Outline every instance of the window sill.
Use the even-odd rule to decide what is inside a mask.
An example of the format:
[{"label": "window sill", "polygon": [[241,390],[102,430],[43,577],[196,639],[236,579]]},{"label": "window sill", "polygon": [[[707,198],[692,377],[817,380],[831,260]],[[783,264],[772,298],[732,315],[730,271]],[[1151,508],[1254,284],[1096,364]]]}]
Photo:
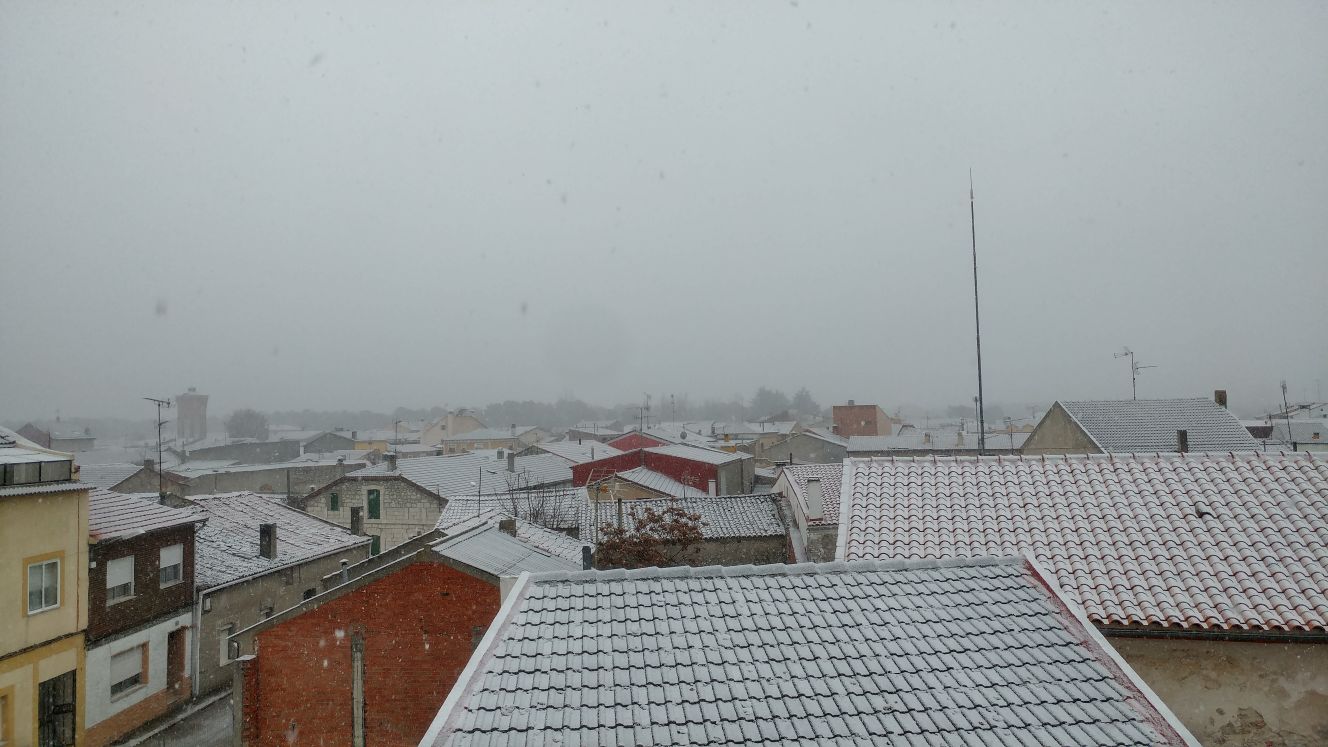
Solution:
[{"label": "window sill", "polygon": [[179,579],[168,583],[161,584],[159,588],[164,589],[170,588],[179,585],[183,583],[183,579]]},{"label": "window sill", "polygon": [[136,595],[129,596],[116,598],[115,600],[107,600],[106,605],[108,607],[130,601],[136,598]]},{"label": "window sill", "polygon": [[141,683],[130,688],[110,696],[110,702],[114,703],[121,701],[134,695],[145,689],[147,687],[147,683]]},{"label": "window sill", "polygon": [[56,605],[56,606],[44,608],[39,610],[30,610],[26,613],[29,617],[38,615],[44,613],[54,611],[60,609],[60,605]]}]

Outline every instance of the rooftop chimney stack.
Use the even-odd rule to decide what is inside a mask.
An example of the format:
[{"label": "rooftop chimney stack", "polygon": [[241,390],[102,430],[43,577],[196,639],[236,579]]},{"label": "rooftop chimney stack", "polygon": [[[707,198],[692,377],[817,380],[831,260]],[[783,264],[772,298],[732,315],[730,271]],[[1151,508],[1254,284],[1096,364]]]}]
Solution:
[{"label": "rooftop chimney stack", "polygon": [[1177,451],[1181,453],[1186,453],[1188,450],[1188,432],[1184,429],[1176,430]]},{"label": "rooftop chimney stack", "polygon": [[717,496],[717,485],[716,480],[708,480],[707,489],[707,494],[710,496]]},{"label": "rooftop chimney stack", "polygon": [[153,470],[155,466],[155,461],[151,458],[145,458],[143,461],[143,467],[144,467],[150,470]]},{"label": "rooftop chimney stack", "polygon": [[398,454],[394,451],[385,453],[385,458],[387,462],[387,467],[389,471],[397,471]]},{"label": "rooftop chimney stack", "polygon": [[820,478],[812,478],[807,481],[806,491],[808,516],[808,520],[819,520],[823,518],[823,492]]},{"label": "rooftop chimney stack", "polygon": [[353,535],[359,536],[363,536],[364,532],[364,528],[363,507],[350,507],[350,530]]},{"label": "rooftop chimney stack", "polygon": [[849,399],[847,403],[848,406],[855,406],[855,400],[851,399]]},{"label": "rooftop chimney stack", "polygon": [[514,438],[515,438],[516,434],[516,424],[511,424],[510,427],[510,436]]},{"label": "rooftop chimney stack", "polygon": [[261,557],[268,559],[276,559],[277,555],[277,528],[275,524],[271,523],[264,523],[259,525],[259,553]]},{"label": "rooftop chimney stack", "polygon": [[498,525],[499,531],[513,537],[516,537],[516,518],[500,518]]},{"label": "rooftop chimney stack", "polygon": [[593,568],[593,551],[589,545],[582,545],[582,565],[584,570],[589,570]]},{"label": "rooftop chimney stack", "polygon": [[514,451],[509,451],[507,455],[507,471],[510,473],[516,473],[516,455]]},{"label": "rooftop chimney stack", "polygon": [[344,584],[349,582],[349,570],[348,572],[349,561],[344,558],[340,560],[340,583]]},{"label": "rooftop chimney stack", "polygon": [[1217,405],[1223,408],[1228,408],[1228,399],[1227,390],[1223,389],[1214,390],[1214,400]]}]

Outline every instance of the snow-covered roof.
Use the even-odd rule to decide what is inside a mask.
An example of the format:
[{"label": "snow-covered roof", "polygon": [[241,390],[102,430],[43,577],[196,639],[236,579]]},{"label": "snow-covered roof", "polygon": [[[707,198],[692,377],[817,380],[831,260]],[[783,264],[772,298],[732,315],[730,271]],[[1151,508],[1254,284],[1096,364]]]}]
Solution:
[{"label": "snow-covered roof", "polygon": [[1328,444],[1328,420],[1320,419],[1293,419],[1289,420],[1272,420],[1272,432],[1269,439],[1290,443],[1295,443],[1297,447],[1308,444]]},{"label": "snow-covered roof", "polygon": [[144,467],[137,464],[119,463],[121,464],[80,464],[79,479],[93,486],[110,489],[136,474]]},{"label": "snow-covered roof", "polygon": [[[849,454],[896,451],[912,451],[977,450],[979,446],[978,434],[961,432],[957,430],[943,430],[911,431],[907,433],[884,436],[851,436],[846,444]],[[1020,449],[1030,434],[1025,432],[988,433],[986,437],[986,449],[991,452],[1015,450]]]},{"label": "snow-covered roof", "polygon": [[[649,508],[659,511],[675,506],[689,513],[699,514],[702,522],[701,533],[704,539],[723,539],[777,536],[786,534],[786,530],[774,498],[769,494],[748,494],[750,495],[702,496],[682,498],[638,499],[622,501],[625,524],[631,521],[634,513]],[[579,536],[598,544],[599,527],[617,522],[618,502],[613,500],[591,500],[582,505]]]},{"label": "snow-covered roof", "polygon": [[843,470],[843,463],[812,464],[785,466],[780,473],[787,476],[790,487],[795,493],[790,500],[800,500],[805,507],[807,500],[806,488],[808,480],[815,479],[820,480],[823,502],[821,518],[807,520],[810,525],[834,525],[838,523],[840,503],[840,493]]},{"label": "snow-covered roof", "polygon": [[502,520],[512,519],[515,523],[516,539],[544,553],[571,562],[575,570],[581,568],[582,560],[582,546],[586,544],[563,533],[549,529],[499,510],[489,510],[479,516],[467,518],[450,525],[436,527],[446,538],[470,532],[479,527],[497,530]]},{"label": "snow-covered roof", "polygon": [[424,737],[421,745],[604,744],[753,745],[758,744],[1003,745],[1197,745],[1196,741],[1140,678],[1024,558],[1002,558],[948,562],[815,564],[532,573],[518,582]]},{"label": "snow-covered roof", "polygon": [[570,464],[578,464],[624,453],[620,450],[599,441],[584,441],[567,440],[556,442],[544,442],[532,447],[562,458]]},{"label": "snow-covered roof", "polygon": [[[323,555],[369,543],[370,537],[355,535],[345,528],[284,505],[278,500],[249,492],[190,496],[190,500],[206,514],[207,522],[196,534],[196,577],[199,588],[210,588],[310,560]],[[263,558],[259,553],[259,526],[265,523],[277,524],[277,555],[275,559]]]},{"label": "snow-covered roof", "polygon": [[159,505],[156,494],[127,494],[115,492],[101,487],[94,487],[89,492],[88,528],[90,541],[94,543],[112,541],[163,529],[189,524],[206,522],[207,517],[200,512]]},{"label": "snow-covered roof", "polygon": [[681,444],[672,444],[670,445],[646,448],[645,451],[716,465],[723,465],[739,460],[752,458],[750,454],[729,452],[713,449]]},{"label": "snow-covered roof", "polygon": [[689,486],[665,474],[643,467],[637,467],[632,469],[616,473],[605,478],[607,480],[615,478],[632,483],[667,496],[678,497],[685,497],[706,495],[706,491]]},{"label": "snow-covered roof", "polygon": [[482,428],[460,434],[446,436],[441,440],[445,443],[452,442],[472,442],[501,440],[521,437],[531,431],[537,430],[537,426],[529,425],[519,425],[514,428],[496,428],[492,427]]},{"label": "snow-covered roof", "polygon": [[1230,411],[1207,398],[1093,401],[1058,401],[1071,417],[1104,452],[1171,452],[1177,450],[1177,430],[1187,430],[1188,450],[1197,452],[1238,451],[1257,451],[1260,447],[1248,431]]},{"label": "snow-covered roof", "polygon": [[470,453],[398,459],[395,471],[387,461],[348,474],[352,477],[363,478],[379,476],[399,475],[443,497],[479,493],[504,493],[519,487],[546,485],[568,482],[572,480],[571,469],[565,460],[550,454],[539,454],[515,458],[516,472],[507,472],[507,458],[499,459],[497,449]]},{"label": "snow-covered roof", "polygon": [[441,530],[471,518],[496,510],[553,529],[576,529],[578,525],[580,511],[587,495],[586,489],[566,487],[479,495],[450,495],[435,527]]},{"label": "snow-covered roof", "polygon": [[1240,453],[1135,456],[945,457],[850,459],[845,462],[838,557],[844,559],[949,558],[1028,553],[1047,566],[1096,624],[1232,630],[1328,632],[1328,461],[1311,456]]}]

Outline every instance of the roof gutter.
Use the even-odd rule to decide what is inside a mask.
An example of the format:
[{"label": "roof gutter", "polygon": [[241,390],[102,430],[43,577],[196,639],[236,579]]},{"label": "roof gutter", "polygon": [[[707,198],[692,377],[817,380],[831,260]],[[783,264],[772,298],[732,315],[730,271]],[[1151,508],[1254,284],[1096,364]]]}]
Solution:
[{"label": "roof gutter", "polygon": [[301,565],[365,545],[372,543],[372,538],[366,536],[363,540],[341,546],[323,553],[269,568],[261,573],[244,576],[218,585],[198,588],[198,594],[200,598],[204,595],[210,594],[220,590],[283,570]]},{"label": "roof gutter", "polygon": [[1122,638],[1144,638],[1200,640],[1240,642],[1285,643],[1328,643],[1328,632],[1304,631],[1274,631],[1268,630],[1254,631],[1232,630],[1173,629],[1123,626],[1101,626],[1096,626],[1103,636]]}]

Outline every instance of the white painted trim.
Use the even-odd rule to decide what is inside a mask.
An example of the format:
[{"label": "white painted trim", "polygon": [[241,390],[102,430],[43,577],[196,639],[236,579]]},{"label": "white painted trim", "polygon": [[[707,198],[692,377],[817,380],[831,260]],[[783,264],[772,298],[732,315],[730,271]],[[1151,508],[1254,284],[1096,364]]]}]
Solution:
[{"label": "white painted trim", "polygon": [[835,561],[845,561],[848,535],[849,520],[851,515],[852,486],[857,464],[870,459],[847,457],[843,460],[840,494],[840,503],[835,554]]},{"label": "white painted trim", "polygon": [[1064,594],[1055,576],[1028,553],[1024,553],[1024,560],[1065,607],[1083,629],[1091,642],[1114,663],[1151,706],[1156,710],[1173,729],[1187,747],[1202,747],[1199,741],[1192,735],[1188,729],[1162,700],[1105,638],[1089,620],[1083,609],[1071,598]]},{"label": "white painted trim", "polygon": [[518,603],[524,598],[531,576],[530,572],[523,572],[503,602],[497,615],[461,673],[431,724],[419,743],[419,747],[432,747],[438,742],[453,714],[463,699],[469,696],[472,682],[485,664],[489,661],[492,647],[513,616]]}]

